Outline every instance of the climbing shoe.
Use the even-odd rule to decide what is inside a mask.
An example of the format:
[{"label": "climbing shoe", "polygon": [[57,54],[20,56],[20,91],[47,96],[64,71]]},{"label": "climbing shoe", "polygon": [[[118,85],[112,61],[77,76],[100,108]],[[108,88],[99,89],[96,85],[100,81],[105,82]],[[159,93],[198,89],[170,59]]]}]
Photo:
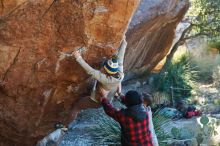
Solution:
[{"label": "climbing shoe", "polygon": [[54,128],[56,129],[60,129],[64,131],[67,131],[68,129],[63,123],[59,122],[57,122],[56,124],[55,122]]}]

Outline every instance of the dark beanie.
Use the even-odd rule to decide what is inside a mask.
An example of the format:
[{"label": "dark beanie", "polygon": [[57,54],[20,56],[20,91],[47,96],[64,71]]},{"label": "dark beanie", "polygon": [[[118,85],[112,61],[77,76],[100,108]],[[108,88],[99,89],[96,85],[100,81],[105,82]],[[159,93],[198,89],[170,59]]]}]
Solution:
[{"label": "dark beanie", "polygon": [[137,91],[131,90],[127,92],[125,96],[125,105],[129,107],[132,106],[136,105],[141,104],[143,100],[142,101],[142,97]]}]

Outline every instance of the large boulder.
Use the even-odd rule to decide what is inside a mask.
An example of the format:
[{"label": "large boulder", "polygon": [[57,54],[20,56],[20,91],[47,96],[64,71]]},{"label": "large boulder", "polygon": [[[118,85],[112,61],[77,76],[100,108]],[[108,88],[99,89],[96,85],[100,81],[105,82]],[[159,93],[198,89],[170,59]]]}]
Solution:
[{"label": "large boulder", "polygon": [[[132,17],[133,13],[139,4],[139,0],[98,0],[39,0],[35,1],[31,0],[0,0],[0,130],[0,145],[32,145],[40,138],[53,129],[53,124],[57,121],[66,122],[72,105],[79,98],[90,94],[88,88],[89,78],[83,70],[68,54],[78,47],[84,46],[87,48],[83,54],[84,59],[95,68],[100,68],[100,64],[102,57],[111,55],[116,52],[116,48],[118,47]],[[156,1],[148,0],[142,0],[140,6],[133,19],[127,33],[128,46],[125,61],[125,67],[126,71],[132,73],[149,72],[168,52],[173,40],[176,26],[182,18],[188,7],[188,0],[160,0]]]},{"label": "large boulder", "polygon": [[127,33],[128,46],[127,51],[125,58],[125,68],[128,73],[126,78],[129,78],[138,75],[146,74],[156,67],[159,62],[165,57],[170,50],[175,34],[177,24],[181,21],[184,15],[188,8],[189,4],[188,0],[159,0],[155,1],[149,0],[142,0],[140,5],[133,18],[129,27],[129,31]]}]

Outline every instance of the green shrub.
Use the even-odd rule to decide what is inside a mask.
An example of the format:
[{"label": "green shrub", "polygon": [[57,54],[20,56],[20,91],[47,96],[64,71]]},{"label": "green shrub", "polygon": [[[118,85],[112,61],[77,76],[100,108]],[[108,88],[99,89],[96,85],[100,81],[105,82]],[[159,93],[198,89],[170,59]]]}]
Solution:
[{"label": "green shrub", "polygon": [[191,59],[189,55],[190,54],[185,53],[178,59],[173,60],[170,65],[166,68],[164,72],[161,72],[154,77],[154,83],[153,83],[156,89],[161,92],[165,92],[171,95],[171,87],[185,89],[189,89],[187,90],[175,90],[173,93],[174,97],[180,98],[186,98],[191,96],[191,91],[198,74],[197,68],[196,65],[192,64],[191,63]]}]

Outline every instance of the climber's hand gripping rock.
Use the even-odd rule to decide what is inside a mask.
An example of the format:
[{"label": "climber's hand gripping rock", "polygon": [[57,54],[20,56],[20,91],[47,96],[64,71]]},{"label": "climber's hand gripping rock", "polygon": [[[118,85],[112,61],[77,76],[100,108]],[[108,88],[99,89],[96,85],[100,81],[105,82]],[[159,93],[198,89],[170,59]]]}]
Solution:
[{"label": "climber's hand gripping rock", "polygon": [[73,54],[70,54],[76,58],[77,58],[81,57],[81,54],[79,50],[77,50],[71,53]]}]

